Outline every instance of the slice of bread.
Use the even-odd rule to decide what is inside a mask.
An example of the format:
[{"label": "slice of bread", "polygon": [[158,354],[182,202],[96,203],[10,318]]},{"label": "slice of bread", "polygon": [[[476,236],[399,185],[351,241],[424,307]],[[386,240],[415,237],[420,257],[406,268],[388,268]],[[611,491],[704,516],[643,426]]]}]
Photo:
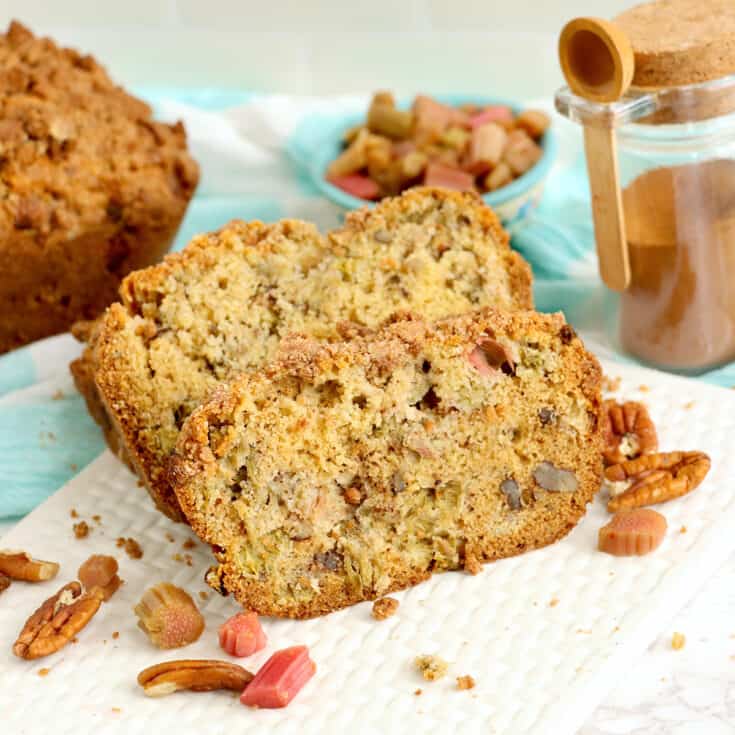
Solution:
[{"label": "slice of bread", "polygon": [[[176,441],[182,423],[218,383],[243,370],[260,367],[273,356],[281,338],[294,330],[328,340],[350,331],[376,327],[397,310],[413,310],[431,320],[493,304],[510,309],[532,308],[530,269],[522,258],[510,249],[507,236],[493,212],[475,195],[421,188],[348,216],[344,228],[322,237],[312,225],[291,220],[273,224],[234,222],[215,233],[198,237],[181,253],[169,256],[163,264],[129,275],[121,289],[122,304],[112,305],[96,332],[90,349],[73,370],[93,412],[99,413],[100,398],[114,428],[114,444],[133,463],[160,509],[175,520],[183,519],[165,472],[167,458]],[[90,371],[101,395],[89,390]]]},{"label": "slice of bread", "polygon": [[561,316],[487,309],[430,324],[407,316],[374,334],[333,345],[300,336],[284,340],[277,360],[259,372],[243,374],[219,391],[185,421],[169,469],[177,497],[194,531],[212,546],[220,565],[209,572],[207,582],[260,614],[298,618],[318,615],[420,582],[434,571],[461,569],[477,572],[481,563],[546,545],[565,535],[577,522],[600,485],[602,469],[599,428],[601,368]]}]

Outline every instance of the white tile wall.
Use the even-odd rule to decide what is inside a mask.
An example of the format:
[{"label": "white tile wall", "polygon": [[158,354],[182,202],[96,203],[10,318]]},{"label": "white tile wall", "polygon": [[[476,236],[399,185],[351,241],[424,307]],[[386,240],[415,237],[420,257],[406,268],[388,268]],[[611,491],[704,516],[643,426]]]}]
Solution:
[{"label": "white tile wall", "polygon": [[422,90],[482,92],[514,97],[546,95],[561,82],[555,51],[556,35],[566,19],[581,14],[611,17],[632,3],[625,0],[342,0],[108,0],[1,0],[0,27],[15,17],[38,31],[95,54],[123,84],[212,85],[294,93],[340,93],[386,86],[405,92]]}]

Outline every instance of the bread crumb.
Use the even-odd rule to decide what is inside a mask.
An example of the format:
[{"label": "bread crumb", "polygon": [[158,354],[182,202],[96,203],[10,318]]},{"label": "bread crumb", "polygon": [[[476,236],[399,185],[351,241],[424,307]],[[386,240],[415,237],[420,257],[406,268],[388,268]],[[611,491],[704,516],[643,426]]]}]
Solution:
[{"label": "bread crumb", "polygon": [[384,620],[394,615],[399,606],[399,601],[390,597],[385,597],[375,601],[372,606],[372,617],[376,620]]},{"label": "bread crumb", "polygon": [[691,409],[695,406],[696,402],[697,401],[690,401],[685,404],[684,404],[683,408],[686,410],[690,410]]},{"label": "bread crumb", "polygon": [[79,516],[77,512],[73,507],[70,511],[70,516],[75,519],[79,517]]},{"label": "bread crumb", "polygon": [[638,390],[643,393],[650,392],[651,388],[647,385],[643,384],[638,387]]},{"label": "bread crumb", "polygon": [[111,710],[114,713],[121,713],[122,709],[118,707],[112,707]]},{"label": "bread crumb", "polygon": [[58,389],[52,394],[51,399],[55,401],[61,400],[64,398],[64,394],[62,390]]},{"label": "bread crumb", "polygon": [[414,692],[415,697],[416,696],[418,696],[422,695],[423,692],[421,688],[417,688]]},{"label": "bread crumb", "polygon": [[167,532],[166,531],[165,536],[168,541],[173,543],[175,541],[175,537],[169,532]]},{"label": "bread crumb", "polygon": [[469,675],[466,675],[457,677],[457,688],[460,690],[466,690],[473,689],[476,683],[473,677]]},{"label": "bread crumb", "polygon": [[127,554],[131,559],[139,559],[143,557],[143,551],[139,544],[135,539],[131,538],[119,537],[116,542],[116,546],[119,548],[123,548]]},{"label": "bread crumb", "polygon": [[100,524],[101,522],[101,516],[96,514],[92,516],[92,520],[97,523]]},{"label": "bread crumb", "polygon": [[559,604],[559,599],[555,597],[553,597],[549,602],[549,607],[554,607]]},{"label": "bread crumb", "polygon": [[680,528],[680,533],[682,533],[682,534],[687,532],[687,527],[684,525],[683,524]]},{"label": "bread crumb", "polygon": [[119,637],[119,631],[114,631],[112,634],[112,638],[113,640],[117,640]]},{"label": "bread crumb", "polygon": [[50,668],[44,668],[46,667],[39,669],[37,673],[39,677],[44,677],[48,675],[49,674],[51,670]]},{"label": "bread crumb", "polygon": [[90,529],[86,521],[82,520],[77,523],[73,524],[73,530],[74,534],[77,539],[81,539],[86,538],[89,534]]},{"label": "bread crumb", "polygon": [[430,681],[435,681],[441,679],[446,675],[448,668],[448,664],[441,657],[434,655],[422,655],[415,658],[415,664],[425,680]]},{"label": "bread crumb", "polygon": [[589,629],[578,629],[575,631],[579,634],[591,634],[593,630]]},{"label": "bread crumb", "polygon": [[184,560],[183,555],[177,552],[172,555],[172,560],[179,562],[183,562]]},{"label": "bread crumb", "polygon": [[684,648],[686,640],[685,635],[679,632],[674,632],[672,636],[671,647],[675,650],[680,650]]},{"label": "bread crumb", "polygon": [[620,387],[622,380],[620,376],[612,377],[603,374],[602,383],[602,387],[603,391],[610,392],[616,392]]},{"label": "bread crumb", "polygon": [[185,554],[184,556],[185,562],[188,567],[192,567],[193,565],[193,557],[189,554]]},{"label": "bread crumb", "polygon": [[188,550],[196,548],[197,545],[195,541],[191,539],[188,539],[183,542],[182,547],[183,549],[187,549]]},{"label": "bread crumb", "polygon": [[206,601],[210,598],[208,592],[204,591],[199,591],[199,596],[201,600]]}]

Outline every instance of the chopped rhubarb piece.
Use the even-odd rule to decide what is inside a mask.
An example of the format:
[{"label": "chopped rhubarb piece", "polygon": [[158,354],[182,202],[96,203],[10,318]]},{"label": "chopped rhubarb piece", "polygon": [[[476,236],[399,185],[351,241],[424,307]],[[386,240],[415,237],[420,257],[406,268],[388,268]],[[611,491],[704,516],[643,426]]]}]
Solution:
[{"label": "chopped rhubarb piece", "polygon": [[378,185],[371,179],[365,175],[357,174],[351,174],[342,176],[330,176],[326,179],[333,185],[351,195],[363,199],[369,200],[378,199],[380,192]]},{"label": "chopped rhubarb piece", "polygon": [[508,134],[499,124],[493,122],[473,128],[470,144],[468,160],[465,169],[475,174],[484,174],[496,166],[500,161],[503,155],[508,138]]},{"label": "chopped rhubarb piece", "polygon": [[520,176],[532,167],[542,157],[542,150],[523,130],[515,130],[509,136],[503,156],[503,160],[507,163],[514,175]]},{"label": "chopped rhubarb piece", "polygon": [[515,119],[515,126],[527,132],[530,137],[537,141],[542,136],[550,124],[550,118],[545,112],[537,110],[525,110]]},{"label": "chopped rhubarb piece", "polygon": [[411,140],[405,140],[405,141],[394,142],[392,150],[395,157],[400,158],[409,154],[416,151],[417,147],[415,142]]},{"label": "chopped rhubarb piece", "polygon": [[513,119],[513,114],[511,109],[506,106],[488,106],[478,113],[473,115],[468,118],[468,124],[470,128],[475,128],[491,122],[501,123],[504,127],[512,125]]},{"label": "chopped rhubarb piece", "polygon": [[412,109],[414,114],[416,137],[423,142],[430,142],[439,138],[449,125],[453,123],[459,123],[465,119],[464,113],[424,95],[420,95],[415,98]]},{"label": "chopped rhubarb piece", "polygon": [[222,649],[232,656],[245,657],[252,655],[266,646],[267,639],[255,612],[235,614],[219,628],[219,642]]},{"label": "chopped rhubarb piece", "polygon": [[241,703],[251,707],[270,708],[286,707],[296,695],[316,672],[316,666],[309,656],[308,648],[304,646],[294,646],[274,653],[259,671],[245,689],[240,698]]},{"label": "chopped rhubarb piece", "polygon": [[513,174],[508,164],[504,162],[500,162],[486,177],[484,181],[484,186],[486,190],[492,192],[510,183],[514,179]]},{"label": "chopped rhubarb piece", "polygon": [[459,169],[455,168],[436,162],[432,162],[427,165],[424,176],[424,184],[428,186],[442,187],[461,191],[474,189],[474,177],[470,174]]}]

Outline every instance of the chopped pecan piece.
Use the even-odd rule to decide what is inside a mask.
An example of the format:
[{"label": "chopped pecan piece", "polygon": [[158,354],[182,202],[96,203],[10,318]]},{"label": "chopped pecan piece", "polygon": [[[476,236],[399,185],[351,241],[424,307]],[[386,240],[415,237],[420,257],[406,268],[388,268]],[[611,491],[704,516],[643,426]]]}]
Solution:
[{"label": "chopped pecan piece", "polygon": [[45,601],[27,621],[13,647],[13,651],[16,656],[29,660],[46,656],[59,650],[74,638],[77,633],[84,628],[98,610],[103,598],[96,589],[83,594],[81,584],[75,581],[66,585],[55,595]]},{"label": "chopped pecan piece", "polygon": [[11,579],[7,575],[0,573],[0,593],[7,589],[11,583]]},{"label": "chopped pecan piece", "polygon": [[644,404],[630,401],[621,404],[613,400],[606,400],[603,406],[603,434],[605,445],[603,456],[607,465],[617,464],[644,454],[655,453],[658,449],[658,439],[656,429]]},{"label": "chopped pecan piece", "polygon": [[99,589],[105,602],[119,589],[122,581],[118,575],[118,564],[114,557],[102,555],[93,555],[82,564],[78,571],[78,578],[86,590]]},{"label": "chopped pecan piece", "polygon": [[0,573],[18,581],[37,582],[46,581],[55,577],[59,570],[59,564],[52,562],[34,559],[26,552],[5,551],[0,553]]},{"label": "chopped pecan piece", "polygon": [[611,498],[608,503],[608,511],[613,512],[623,509],[631,509],[659,503],[685,495],[695,489],[707,475],[711,465],[710,457],[703,452],[695,451],[649,454],[608,467],[605,471],[606,480],[613,483],[629,481],[630,485],[627,489]]},{"label": "chopped pecan piece", "polygon": [[139,673],[137,680],[147,696],[152,697],[166,696],[180,690],[201,691],[209,691],[223,689],[242,692],[253,678],[252,674],[242,667],[232,663],[214,660],[180,660],[161,663],[147,668]]},{"label": "chopped pecan piece", "polygon": [[512,478],[508,478],[501,482],[500,487],[501,492],[503,493],[509,506],[513,510],[519,510],[522,506],[521,490],[517,482]]},{"label": "chopped pecan piece", "polygon": [[204,620],[190,595],[180,588],[168,583],[160,583],[146,591],[134,610],[139,619],[138,627],[146,633],[153,644],[162,649],[183,647],[196,641],[201,635],[205,626]]},{"label": "chopped pecan piece", "polygon": [[578,481],[575,474],[571,471],[558,468],[552,463],[548,461],[543,461],[537,465],[532,474],[537,484],[542,488],[549,491],[558,492],[576,492],[578,488]]}]

